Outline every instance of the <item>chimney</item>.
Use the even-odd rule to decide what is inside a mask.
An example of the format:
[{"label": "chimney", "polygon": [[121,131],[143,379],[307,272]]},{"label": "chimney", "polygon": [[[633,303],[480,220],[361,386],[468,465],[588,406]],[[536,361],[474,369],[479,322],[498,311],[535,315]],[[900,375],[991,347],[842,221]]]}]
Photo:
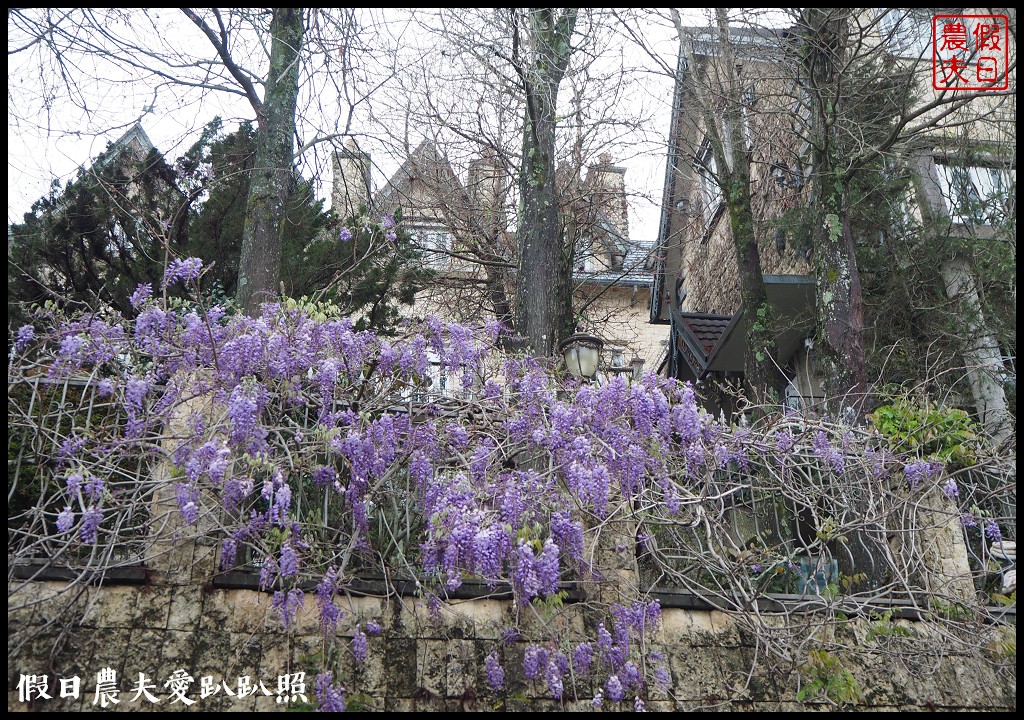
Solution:
[{"label": "chimney", "polygon": [[360,206],[369,206],[370,178],[370,155],[362,152],[354,139],[350,138],[342,149],[335,151],[333,158],[333,177],[332,208],[339,217],[344,218],[358,213]]},{"label": "chimney", "polygon": [[589,167],[586,182],[587,188],[591,194],[591,201],[594,207],[605,214],[624,239],[629,239],[627,200],[626,199],[624,177],[626,169],[612,164],[610,155],[606,153],[599,156],[598,163]]},{"label": "chimney", "polygon": [[468,169],[467,190],[476,212],[488,237],[492,237],[505,230],[507,225],[507,219],[505,209],[505,201],[507,189],[507,181],[498,157],[493,148],[486,147],[480,157],[471,161]]}]

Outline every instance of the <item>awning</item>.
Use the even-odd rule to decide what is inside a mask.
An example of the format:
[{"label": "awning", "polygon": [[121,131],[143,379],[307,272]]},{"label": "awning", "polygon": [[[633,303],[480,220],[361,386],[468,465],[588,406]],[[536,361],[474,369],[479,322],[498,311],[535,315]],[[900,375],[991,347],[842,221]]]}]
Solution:
[{"label": "awning", "polygon": [[[773,310],[775,324],[777,328],[775,360],[779,366],[784,367],[801,346],[804,340],[814,329],[815,282],[812,277],[805,275],[765,275],[764,280],[767,299]],[[708,357],[705,371],[742,372],[750,322],[742,307],[734,316]]]},{"label": "awning", "polygon": [[[735,315],[672,312],[676,335],[674,342],[679,356],[686,362],[676,369],[676,375],[682,379],[698,380],[711,371],[736,373],[744,371],[744,357],[750,324],[742,307]],[[812,277],[805,275],[765,275],[764,280],[767,297],[773,308],[775,324],[779,329],[776,338],[776,362],[783,367],[788,363],[814,328],[815,283]]]}]

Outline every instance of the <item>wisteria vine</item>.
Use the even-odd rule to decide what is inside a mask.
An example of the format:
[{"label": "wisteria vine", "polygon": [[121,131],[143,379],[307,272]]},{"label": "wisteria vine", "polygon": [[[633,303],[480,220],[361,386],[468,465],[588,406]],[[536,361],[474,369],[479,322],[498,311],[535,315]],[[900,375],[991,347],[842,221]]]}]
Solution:
[{"label": "wisteria vine", "polygon": [[[661,607],[643,593],[656,587],[681,588],[737,608],[770,591],[794,591],[802,557],[837,556],[858,534],[892,526],[932,490],[950,503],[935,512],[958,516],[993,542],[1003,536],[1000,524],[1011,520],[969,503],[967,485],[976,474],[952,472],[935,458],[893,451],[877,434],[820,419],[781,416],[753,428],[723,424],[700,409],[694,387],[648,373],[636,381],[620,375],[599,384],[582,384],[527,356],[502,355],[495,348],[500,326],[473,329],[432,318],[389,338],[356,329],[351,321],[314,304],[288,300],[267,304],[258,317],[246,317],[200,302],[167,304],[147,284],[131,295],[136,318],[94,312],[67,317],[50,308],[15,333],[8,385],[43,388],[76,379],[82,387],[74,415],[100,401],[105,411],[54,430],[46,470],[16,473],[14,485],[35,483],[33,505],[9,512],[10,554],[110,562],[95,549],[146,540],[138,532],[157,484],[125,468],[169,466],[180,535],[210,534],[221,539],[220,570],[251,563],[286,626],[307,601],[303,588],[313,587],[322,631],[334,638],[346,620],[337,593],[351,577],[378,572],[417,583],[436,612],[444,597],[469,582],[493,589],[510,588],[521,613],[577,588],[599,608],[586,638],[510,634],[514,642],[528,639],[520,675],[561,701],[584,677],[594,684],[593,704],[624,704],[641,711],[650,691],[671,686],[669,668],[650,642],[660,623]],[[929,583],[924,562],[909,543],[887,547],[885,585],[862,588],[866,596]],[[625,554],[639,564],[633,603],[603,602],[607,554]],[[352,618],[350,652],[357,664],[366,660],[369,641],[383,631],[375,619],[361,625]],[[203,266],[195,258],[171,262],[164,280],[198,289]],[[344,707],[344,691],[327,669],[317,679],[316,696],[326,709]],[[498,645],[486,658],[484,674],[491,691],[503,692],[509,674]],[[14,426],[36,427],[13,393],[9,415]],[[428,380],[444,375],[452,391],[442,396],[423,392]],[[735,520],[745,512],[757,528],[751,532]]]}]

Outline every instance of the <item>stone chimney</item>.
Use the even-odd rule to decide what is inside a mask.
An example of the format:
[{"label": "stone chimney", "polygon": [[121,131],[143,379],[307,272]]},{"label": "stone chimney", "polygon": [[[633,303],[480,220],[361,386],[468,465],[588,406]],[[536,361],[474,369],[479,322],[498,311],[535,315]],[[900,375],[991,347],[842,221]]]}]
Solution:
[{"label": "stone chimney", "polygon": [[492,237],[505,230],[507,225],[505,202],[507,193],[507,179],[498,157],[494,149],[487,146],[480,157],[470,162],[466,189],[473,204],[473,211],[479,215],[484,231],[488,237]]},{"label": "stone chimney", "polygon": [[362,152],[354,139],[350,138],[342,149],[336,150],[333,156],[333,177],[332,208],[339,217],[344,218],[359,212],[359,206],[368,206],[370,197],[370,155]]},{"label": "stone chimney", "polygon": [[624,239],[629,239],[627,200],[625,190],[624,175],[627,169],[612,164],[610,155],[606,153],[599,157],[598,164],[590,165],[584,187],[590,194],[592,204],[594,208],[604,213],[614,225]]}]

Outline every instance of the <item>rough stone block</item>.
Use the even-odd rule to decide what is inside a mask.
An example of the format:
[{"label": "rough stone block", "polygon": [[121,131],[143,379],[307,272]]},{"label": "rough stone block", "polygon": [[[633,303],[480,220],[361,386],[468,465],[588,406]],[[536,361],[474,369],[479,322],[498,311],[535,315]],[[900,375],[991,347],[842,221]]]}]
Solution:
[{"label": "rough stone block", "polygon": [[170,597],[168,618],[166,628],[173,630],[183,630],[193,632],[199,629],[200,622],[203,612],[203,594],[200,588],[183,586],[174,589]]},{"label": "rough stone block", "polygon": [[418,643],[413,639],[397,637],[389,637],[384,640],[383,649],[383,660],[386,664],[388,669],[384,676],[384,692],[387,697],[396,698],[411,698],[419,686],[418,679]]},{"label": "rough stone block", "polygon": [[474,643],[470,640],[450,641],[447,646],[446,689],[448,698],[461,698],[471,688],[476,692],[476,671],[478,662],[475,653]]}]

